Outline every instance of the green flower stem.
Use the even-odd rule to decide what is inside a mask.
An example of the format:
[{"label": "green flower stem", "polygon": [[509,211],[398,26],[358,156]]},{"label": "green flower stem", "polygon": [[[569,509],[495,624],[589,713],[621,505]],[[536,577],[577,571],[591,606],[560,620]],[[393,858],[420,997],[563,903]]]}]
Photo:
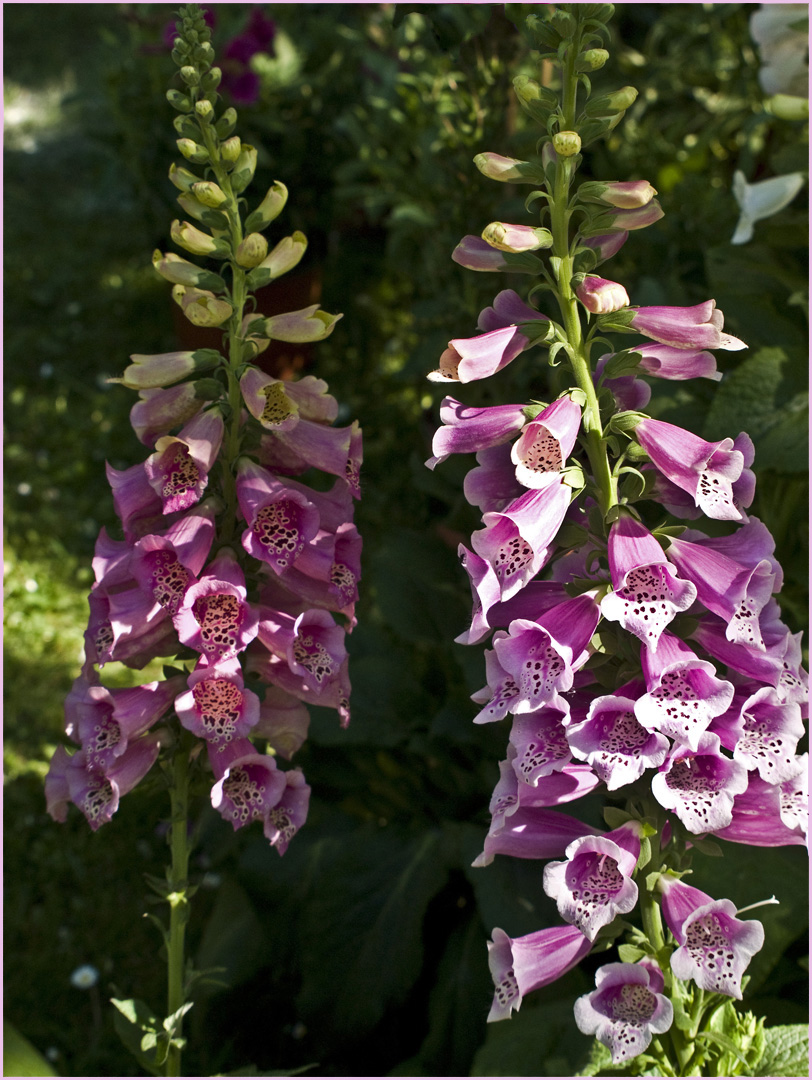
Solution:
[{"label": "green flower stem", "polygon": [[[168,969],[167,1016],[172,1016],[183,1006],[185,999],[184,974],[184,952],[185,930],[189,913],[189,901],[186,891],[188,883],[188,866],[190,852],[188,838],[189,750],[186,739],[181,737],[175,746],[171,791],[171,849],[172,861],[169,881],[170,891],[167,900],[170,906],[170,925],[167,945]],[[181,1076],[181,1049],[170,1043],[165,1069],[165,1076]],[[180,1037],[182,1021],[178,1021],[173,1040]]]}]

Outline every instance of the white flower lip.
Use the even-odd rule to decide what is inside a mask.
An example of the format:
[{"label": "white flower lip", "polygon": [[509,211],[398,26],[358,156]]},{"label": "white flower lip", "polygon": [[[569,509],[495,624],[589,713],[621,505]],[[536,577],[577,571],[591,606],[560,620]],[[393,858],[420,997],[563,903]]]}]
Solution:
[{"label": "white flower lip", "polygon": [[798,172],[775,177],[749,184],[740,170],[735,171],[733,181],[733,193],[741,212],[731,243],[740,244],[748,242],[753,236],[755,222],[770,217],[789,205],[803,186],[805,174]]}]

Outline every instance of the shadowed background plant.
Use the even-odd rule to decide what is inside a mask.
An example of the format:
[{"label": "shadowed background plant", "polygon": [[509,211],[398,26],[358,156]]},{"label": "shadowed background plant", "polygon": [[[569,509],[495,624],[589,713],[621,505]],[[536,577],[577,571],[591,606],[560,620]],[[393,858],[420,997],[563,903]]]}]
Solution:
[{"label": "shadowed background plant", "polygon": [[[449,643],[466,624],[471,602],[454,553],[477,521],[461,496],[464,463],[450,461],[436,474],[424,469],[442,390],[424,382],[448,342],[492,299],[494,279],[464,272],[449,257],[460,236],[519,211],[523,194],[506,186],[501,206],[471,160],[487,148],[521,157],[533,138],[512,102],[511,78],[536,71],[510,5],[338,5],[263,5],[274,35],[233,71],[238,87],[242,139],[261,147],[257,186],[280,179],[298,193],[285,224],[311,240],[299,277],[301,304],[280,296],[279,311],[317,302],[346,316],[318,352],[318,371],[364,428],[366,448],[358,522],[366,541],[362,598],[352,640],[353,722],[346,733],[315,709],[310,742],[299,760],[315,792],[307,828],[281,861],[258,838],[231,834],[213,813],[205,819],[195,872],[202,881],[189,941],[198,968],[225,964],[229,987],[198,1003],[189,1018],[188,1072],[213,1073],[254,1061],[259,1071],[317,1063],[313,1075],[559,1075],[573,1072],[589,1040],[572,1041],[568,1002],[592,983],[589,966],[538,994],[510,1024],[484,1030],[492,990],[484,945],[494,924],[516,937],[557,918],[533,864],[469,868],[481,848],[500,737],[472,726],[469,695],[482,685],[481,659]],[[140,452],[127,420],[131,396],[104,380],[122,372],[131,351],[155,353],[180,347],[165,287],[148,263],[152,249],[166,249],[175,192],[165,174],[175,151],[163,89],[172,66],[162,37],[173,9],[160,5],[47,5],[6,6],[6,755],[6,1005],[8,1017],[64,1075],[131,1075],[128,1056],[93,999],[149,993],[158,939],[130,902],[164,857],[164,828],[148,789],[134,791],[99,838],[75,814],[60,831],[45,815],[41,779],[62,732],[62,701],[73,679],[84,628],[93,539],[114,517],[103,461],[124,469]],[[781,598],[787,620],[800,625],[805,611],[806,229],[802,195],[776,216],[757,223],[749,244],[730,246],[739,213],[731,187],[736,168],[751,182],[806,168],[805,124],[767,113],[748,21],[756,5],[621,5],[613,22],[613,79],[628,77],[641,91],[618,139],[592,148],[594,177],[651,178],[666,214],[657,228],[636,234],[616,258],[616,271],[640,304],[693,304],[714,295],[750,352],[719,356],[726,378],[719,387],[673,384],[657,395],[661,418],[711,438],[747,427],[756,443],[757,514],[775,534],[787,581]],[[778,1023],[804,1019],[805,864],[796,850],[759,851],[759,873],[798,880],[797,904],[769,910],[771,952],[752,961],[752,1009]],[[213,5],[217,53],[245,36],[255,5]],[[744,905],[760,898],[748,850],[724,859],[730,894]],[[277,353],[276,370],[308,371],[307,348]],[[96,991],[72,987],[70,973],[87,962],[101,973]]]}]

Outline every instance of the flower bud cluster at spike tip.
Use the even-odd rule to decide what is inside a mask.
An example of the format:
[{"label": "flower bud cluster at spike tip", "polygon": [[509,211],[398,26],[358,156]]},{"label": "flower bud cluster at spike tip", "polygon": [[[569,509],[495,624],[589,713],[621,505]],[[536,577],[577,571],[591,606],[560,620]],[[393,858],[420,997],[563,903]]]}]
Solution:
[{"label": "flower bud cluster at spike tip", "polygon": [[[336,427],[339,407],[324,381],[311,374],[284,382],[266,375],[251,362],[272,339],[308,343],[328,337],[340,318],[314,306],[265,318],[255,315],[251,292],[296,266],[308,247],[303,233],[273,237],[271,251],[264,233],[286,206],[288,189],[276,180],[251,213],[235,197],[251,184],[258,152],[234,134],[234,109],[216,119],[219,70],[212,68],[211,34],[199,9],[192,5],[182,10],[173,54],[184,89],[169,98],[180,112],[181,151],[192,164],[207,164],[205,179],[180,163],[169,170],[180,204],[196,222],[174,220],[170,237],[188,254],[227,263],[225,277],[173,253],[154,252],[153,266],[172,286],[172,297],[193,325],[225,328],[221,349],[135,354],[117,382],[140,393],[130,415],[135,434],[148,450],[144,460],[124,470],[106,469],[124,539],[113,540],[103,528],[96,544],[83,669],[65,703],[66,733],[74,748],[58,747],[45,781],[47,811],[64,822],[70,802],[79,807],[94,830],[111,819],[122,796],[136,786],[161,756],[190,752],[194,770],[208,778],[212,804],[235,829],[258,820],[268,841],[281,855],[306,819],[310,790],[300,769],[277,767],[302,747],[309,726],[308,704],[335,710],[343,727],[350,720],[347,636],[355,626],[362,542],[353,520],[363,453],[359,423]],[[125,690],[101,686],[103,665],[115,661],[139,669],[157,658],[176,660],[165,679]],[[313,472],[326,474],[329,482],[309,486]]]},{"label": "flower bud cluster at spike tip", "polygon": [[[721,379],[713,351],[741,351],[747,344],[724,330],[724,317],[713,299],[688,307],[632,306],[624,284],[594,273],[642,228],[655,224],[664,214],[648,179],[574,182],[582,148],[613,129],[638,96],[631,86],[593,97],[587,73],[606,63],[604,24],[612,5],[572,3],[526,19],[543,57],[564,67],[561,96],[529,75],[513,79],[519,104],[542,129],[535,159],[480,152],[473,163],[488,180],[538,185],[525,202],[532,224],[489,223],[479,236],[466,235],[451,255],[456,264],[473,271],[517,272],[537,278],[524,293],[504,287],[479,314],[476,333],[450,340],[429,380],[455,383],[455,397],[444,397],[426,466],[440,469],[450,455],[474,455],[463,482],[464,499],[481,514],[481,525],[457,550],[471,589],[471,618],[455,641],[484,647],[485,685],[474,694],[476,725],[503,724],[506,744],[489,808],[491,823],[475,867],[487,867],[496,855],[548,861],[540,877],[563,922],[517,939],[495,928],[488,955],[495,991],[488,1021],[507,1019],[526,994],[560,977],[590,952],[629,932],[618,961],[598,968],[595,989],[575,1002],[575,1024],[607,1046],[617,1067],[643,1054],[633,1071],[683,1075],[660,1035],[684,1024],[687,995],[692,995],[700,1035],[711,1018],[699,990],[738,999],[746,966],[765,941],[759,922],[738,919],[734,903],[681,883],[695,848],[710,837],[751,846],[801,845],[806,841],[806,755],[798,753],[807,705],[806,675],[801,666],[800,636],[784,625],[776,597],[783,580],[768,529],[747,511],[755,498],[754,447],[745,431],[712,441],[646,414],[652,380]],[[466,395],[463,384],[502,376],[505,367],[532,364],[556,366],[555,390],[522,374],[513,385],[532,386],[530,401],[489,393],[484,406]],[[610,791],[603,832],[562,805]],[[635,335],[639,343],[591,356],[604,334]],[[703,1075],[715,1074],[714,1044],[697,1038]],[[695,987],[675,995],[671,974]],[[662,920],[674,938],[663,940]]]}]

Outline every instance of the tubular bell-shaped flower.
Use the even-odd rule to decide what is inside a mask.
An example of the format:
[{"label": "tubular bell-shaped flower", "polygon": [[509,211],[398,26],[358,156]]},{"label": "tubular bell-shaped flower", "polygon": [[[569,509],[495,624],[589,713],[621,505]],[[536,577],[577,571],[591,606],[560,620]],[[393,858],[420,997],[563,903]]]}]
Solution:
[{"label": "tubular bell-shaped flower", "polygon": [[516,465],[516,478],[524,487],[541,488],[554,481],[574,448],[581,422],[581,409],[569,395],[565,395],[541,411],[525,428],[511,450],[511,459]]},{"label": "tubular bell-shaped flower", "polygon": [[492,942],[488,944],[490,972],[496,988],[492,1006],[487,1019],[493,1021],[509,1018],[513,1010],[519,1010],[524,995],[555,981],[577,964],[591,950],[591,943],[578,929],[569,926],[545,929],[517,938],[511,938],[498,927],[492,931]]},{"label": "tubular bell-shaped flower", "polygon": [[650,963],[613,963],[602,966],[596,973],[596,990],[577,999],[575,1006],[575,1019],[579,1030],[586,1034],[592,1034],[611,1051],[613,1064],[620,1066],[641,1053],[649,1046],[654,1035],[668,1031],[673,1021],[673,1007],[671,1001],[661,993],[664,987],[663,977],[658,967]]}]

